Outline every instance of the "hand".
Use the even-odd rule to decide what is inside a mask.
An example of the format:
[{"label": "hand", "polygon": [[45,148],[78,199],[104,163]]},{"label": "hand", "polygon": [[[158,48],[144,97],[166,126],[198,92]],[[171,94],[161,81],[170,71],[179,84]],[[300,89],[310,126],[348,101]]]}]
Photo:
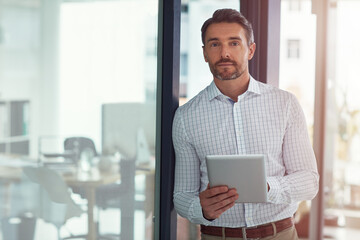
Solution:
[{"label": "hand", "polygon": [[230,208],[234,206],[235,202],[238,198],[237,192],[235,188],[230,189],[226,186],[219,186],[210,188],[208,184],[208,188],[199,194],[200,200],[200,204],[201,204],[204,217],[209,220],[213,220],[217,218],[224,212]]}]

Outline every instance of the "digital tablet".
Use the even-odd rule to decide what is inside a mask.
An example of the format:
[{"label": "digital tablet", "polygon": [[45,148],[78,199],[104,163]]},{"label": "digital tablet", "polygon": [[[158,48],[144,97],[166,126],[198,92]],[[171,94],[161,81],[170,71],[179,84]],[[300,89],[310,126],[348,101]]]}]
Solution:
[{"label": "digital tablet", "polygon": [[206,162],[210,187],[225,185],[231,188],[236,188],[239,195],[239,197],[235,202],[248,203],[256,203],[267,202],[267,185],[264,155],[258,154],[254,155],[210,155],[206,156]]}]

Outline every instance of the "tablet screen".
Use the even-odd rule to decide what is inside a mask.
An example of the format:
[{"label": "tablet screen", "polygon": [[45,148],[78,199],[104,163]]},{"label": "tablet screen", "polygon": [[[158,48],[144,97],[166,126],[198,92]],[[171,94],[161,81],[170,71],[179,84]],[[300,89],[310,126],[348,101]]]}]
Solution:
[{"label": "tablet screen", "polygon": [[209,182],[211,187],[225,185],[231,188],[236,188],[239,195],[237,202],[248,203],[254,203],[267,202],[267,186],[265,166],[265,159],[264,155],[258,154],[252,155],[210,155],[206,156],[206,160]]}]

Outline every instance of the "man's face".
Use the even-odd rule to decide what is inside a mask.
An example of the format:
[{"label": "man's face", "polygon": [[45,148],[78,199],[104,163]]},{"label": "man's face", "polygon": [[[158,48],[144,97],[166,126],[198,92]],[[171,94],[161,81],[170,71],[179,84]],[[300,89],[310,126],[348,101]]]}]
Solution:
[{"label": "man's face", "polygon": [[220,80],[231,80],[239,78],[243,73],[248,72],[248,62],[253,56],[255,49],[255,44],[253,43],[248,47],[245,31],[240,24],[222,22],[224,23],[215,23],[210,25],[207,29],[205,37],[205,43],[203,50],[205,61],[208,62],[210,69],[214,77]]}]

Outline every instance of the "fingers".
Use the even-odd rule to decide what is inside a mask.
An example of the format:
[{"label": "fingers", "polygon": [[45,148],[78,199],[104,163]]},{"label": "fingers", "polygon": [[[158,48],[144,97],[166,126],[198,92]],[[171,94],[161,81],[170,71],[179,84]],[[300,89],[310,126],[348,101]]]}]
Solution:
[{"label": "fingers", "polygon": [[220,194],[228,192],[229,190],[227,186],[219,186],[211,188],[210,188],[208,184],[208,188],[204,191],[199,194],[201,194],[208,198],[213,197]]},{"label": "fingers", "polygon": [[[208,205],[214,205],[214,207],[219,206],[220,203],[220,207],[222,207],[221,202],[225,201],[226,202],[230,200],[234,197],[237,196],[237,194],[236,190],[230,190],[226,192],[214,195],[211,197],[207,199]],[[236,197],[235,201],[238,198]]]},{"label": "fingers", "polygon": [[224,212],[233,206],[234,206],[235,202],[238,197],[237,193],[236,195],[230,197],[222,200],[206,207],[205,211],[210,218],[213,219],[217,218]]},{"label": "fingers", "polygon": [[238,195],[235,191],[234,195],[232,192],[231,195],[225,194],[220,195],[215,197],[208,201],[209,204],[207,206],[211,208],[214,211],[220,210],[224,208],[230,204],[235,202],[238,198]]},{"label": "fingers", "polygon": [[211,213],[209,217],[211,218],[209,219],[215,219],[219,217],[220,217],[220,215],[235,205],[235,201],[233,201],[223,207],[216,210]]},{"label": "fingers", "polygon": [[217,218],[224,212],[233,206],[234,206],[235,202],[238,198],[238,193],[237,195],[236,189],[230,189],[229,190],[227,186],[220,186],[218,187],[208,188],[204,191],[200,193],[199,198],[200,196],[200,203],[202,207],[204,217],[208,219],[213,219]]}]

